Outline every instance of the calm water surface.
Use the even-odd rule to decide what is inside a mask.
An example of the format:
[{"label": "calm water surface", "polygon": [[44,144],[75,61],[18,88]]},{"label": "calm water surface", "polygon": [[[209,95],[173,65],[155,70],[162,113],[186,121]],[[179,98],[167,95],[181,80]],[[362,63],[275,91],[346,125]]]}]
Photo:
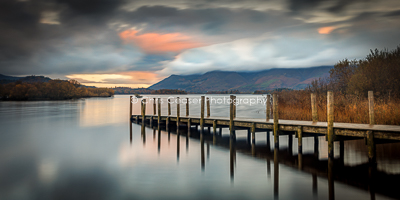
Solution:
[{"label": "calm water surface", "polygon": [[[141,131],[141,124],[129,123],[129,96],[120,95],[112,98],[95,98],[67,101],[5,102],[0,102],[0,199],[206,199],[328,199],[329,197],[337,199],[384,199],[399,198],[391,188],[383,189],[379,186],[391,180],[399,180],[400,168],[400,148],[398,144],[377,145],[377,171],[374,179],[369,178],[368,172],[366,147],[363,140],[345,141],[344,146],[344,158],[340,158],[338,144],[335,143],[335,164],[328,168],[326,143],[324,137],[320,137],[317,153],[314,148],[314,138],[304,138],[303,147],[303,170],[297,169],[297,138],[293,137],[292,146],[288,146],[288,136],[282,136],[280,140],[280,151],[274,151],[266,142],[266,132],[257,132],[255,153],[252,157],[251,147],[246,143],[247,131],[243,130],[237,132],[238,143],[231,149],[228,142],[229,131],[224,129],[215,146],[212,142],[212,136],[206,131],[202,143],[194,126],[191,138],[186,137],[186,127],[182,128],[180,136],[173,130],[167,132],[163,126],[160,130],[146,126],[144,136]],[[237,117],[265,118],[265,109],[263,105],[251,105],[244,103],[237,107]],[[211,104],[211,116],[228,116],[229,104]],[[199,104],[190,104],[190,115],[199,115]],[[329,184],[328,177],[330,169],[334,172],[332,176],[335,181]],[[239,98],[255,98],[263,96],[238,95]],[[134,104],[134,115],[139,113],[139,105]],[[147,105],[147,113],[152,113],[152,105]],[[185,115],[185,106],[181,105],[181,115]],[[162,115],[166,114],[166,104],[163,104]],[[274,161],[274,152],[279,158],[279,163]],[[200,98],[193,94],[181,97]],[[398,187],[399,183],[390,183],[394,187]],[[214,98],[224,98],[214,94]],[[176,112],[174,104],[171,111]],[[372,179],[374,184],[368,184]]]}]

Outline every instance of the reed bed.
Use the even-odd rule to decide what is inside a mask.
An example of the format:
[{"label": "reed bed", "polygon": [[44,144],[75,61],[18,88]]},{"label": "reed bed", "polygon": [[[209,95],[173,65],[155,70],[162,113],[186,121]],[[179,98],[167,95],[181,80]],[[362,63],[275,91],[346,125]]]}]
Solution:
[{"label": "reed bed", "polygon": [[[312,121],[311,106],[311,92],[306,90],[300,91],[282,91],[278,92],[279,115],[279,119],[296,120]],[[343,95],[339,93],[334,93],[334,102],[335,122],[358,123],[369,124],[369,111],[368,100],[367,98],[353,95]],[[375,120],[375,124],[392,125],[400,125],[400,100],[393,99],[389,100],[381,96],[375,95],[374,102]],[[318,121],[327,122],[327,117],[326,109],[327,101],[326,94],[317,94]]]}]

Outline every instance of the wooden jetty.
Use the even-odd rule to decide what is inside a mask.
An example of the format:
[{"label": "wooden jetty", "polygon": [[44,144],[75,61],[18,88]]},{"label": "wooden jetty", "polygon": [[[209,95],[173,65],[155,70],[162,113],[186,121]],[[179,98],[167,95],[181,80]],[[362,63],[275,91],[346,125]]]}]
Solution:
[{"label": "wooden jetty", "polygon": [[[327,100],[327,122],[318,122],[316,100],[315,94],[311,94],[312,121],[307,121],[285,120],[279,119],[278,113],[279,105],[277,94],[272,95],[272,107],[270,101],[271,95],[267,95],[266,112],[266,119],[258,119],[240,118],[236,117],[236,96],[230,94],[230,104],[229,117],[213,117],[210,113],[210,104],[207,97],[207,104],[205,96],[201,96],[201,109],[200,116],[189,116],[189,103],[186,103],[186,116],[180,116],[180,105],[178,96],[177,111],[175,116],[171,114],[170,98],[168,101],[168,115],[161,115],[161,104],[160,98],[154,99],[153,106],[153,114],[149,115],[145,113],[146,109],[146,98],[141,101],[141,115],[132,115],[132,95],[130,102],[130,118],[137,122],[141,121],[144,125],[147,121],[153,125],[156,121],[158,126],[171,126],[171,122],[176,122],[172,125],[177,126],[187,125],[188,129],[192,126],[200,126],[200,132],[204,131],[204,127],[213,128],[213,133],[216,133],[217,128],[229,128],[230,132],[230,139],[235,142],[236,136],[235,130],[243,129],[248,130],[248,141],[255,141],[255,132],[266,132],[273,131],[275,148],[279,148],[279,136],[283,135],[294,134],[299,138],[298,143],[299,151],[301,151],[303,137],[317,137],[325,134],[328,144],[328,157],[333,159],[334,145],[334,141],[340,141],[351,140],[357,138],[364,138],[368,149],[368,157],[371,163],[375,163],[376,159],[375,146],[377,143],[396,142],[400,140],[400,126],[388,125],[374,125],[374,105],[373,92],[369,91],[369,112],[370,124],[340,123],[334,122],[333,92],[328,91]],[[207,113],[206,118],[204,112],[206,103],[207,107]],[[158,106],[155,105],[157,100]]]},{"label": "wooden jetty", "polygon": [[[233,182],[235,175],[236,157],[237,153],[252,156],[257,159],[261,159],[266,161],[266,169],[268,178],[273,178],[273,194],[277,199],[279,195],[279,176],[285,175],[279,173],[279,164],[292,168],[300,170],[310,175],[309,178],[312,179],[312,191],[315,196],[318,195],[318,185],[317,176],[326,180],[328,184],[328,195],[329,199],[335,199],[335,192],[334,183],[335,181],[361,189],[369,191],[370,199],[375,199],[375,194],[381,194],[392,198],[399,199],[400,195],[397,191],[399,184],[397,180],[400,178],[400,174],[393,174],[378,170],[376,165],[367,164],[363,164],[348,166],[344,165],[344,157],[342,153],[344,149],[341,149],[341,154],[339,158],[319,159],[320,151],[318,145],[314,145],[314,151],[306,154],[299,150],[296,156],[291,150],[293,147],[288,136],[289,145],[280,149],[272,147],[269,140],[271,133],[267,131],[267,142],[259,144],[256,146],[254,142],[249,143],[247,140],[242,139],[232,144],[230,137],[224,137],[220,131],[214,132],[206,130],[201,133],[200,129],[193,128],[186,130],[182,127],[170,126],[172,127],[160,126],[152,126],[148,123],[142,123],[140,120],[138,123],[153,130],[153,139],[157,135],[157,146],[159,154],[161,147],[161,138],[168,135],[168,146],[170,141],[170,134],[176,134],[176,156],[178,163],[181,149],[180,137],[186,137],[186,152],[189,148],[189,140],[198,140],[200,144],[201,171],[206,171],[206,161],[205,157],[209,158],[210,154],[210,145],[218,146],[229,149],[230,170],[227,172]],[[143,128],[141,134],[144,144],[146,141],[146,132]],[[132,144],[132,123],[130,123],[130,134]],[[273,165],[273,171],[271,174],[271,165]]]}]

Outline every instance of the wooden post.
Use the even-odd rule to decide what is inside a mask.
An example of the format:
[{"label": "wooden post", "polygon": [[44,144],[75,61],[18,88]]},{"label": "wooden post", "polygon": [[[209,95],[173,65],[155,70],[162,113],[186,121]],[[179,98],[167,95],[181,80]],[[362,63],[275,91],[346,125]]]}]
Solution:
[{"label": "wooden post", "polygon": [[142,99],[142,123],[146,122],[145,121],[146,106],[146,99]]},{"label": "wooden post", "polygon": [[298,141],[298,169],[300,169],[301,170],[303,165],[302,164],[302,128],[300,125],[297,129]]},{"label": "wooden post", "polygon": [[270,120],[271,108],[271,104],[270,100],[271,102],[270,96],[271,95],[267,94],[266,109],[266,120],[268,121]]},{"label": "wooden post", "polygon": [[210,101],[208,96],[206,100],[207,102],[207,117],[210,117]]},{"label": "wooden post", "polygon": [[156,98],[153,98],[153,115],[156,115]]},{"label": "wooden post", "polygon": [[278,122],[279,118],[278,111],[278,101],[277,94],[273,94],[273,112],[274,126],[273,124],[274,130],[274,138],[275,148],[278,148],[279,150],[279,126]]},{"label": "wooden post", "polygon": [[368,91],[368,95],[369,109],[369,117],[370,125],[374,125],[375,124],[374,115],[374,100],[373,91]]},{"label": "wooden post", "polygon": [[203,96],[201,96],[201,109],[200,124],[201,133],[203,133],[204,125],[204,105],[205,97]]},{"label": "wooden post", "polygon": [[315,93],[311,93],[311,102],[312,114],[312,118],[313,122],[317,122],[318,120],[317,106],[316,103],[316,95]]},{"label": "wooden post", "polygon": [[298,152],[301,153],[302,153],[302,128],[300,125],[297,129],[298,141]]},{"label": "wooden post", "polygon": [[130,96],[130,106],[129,119],[133,118],[132,117],[132,97],[134,96]]},{"label": "wooden post", "polygon": [[255,123],[252,123],[251,130],[252,140],[252,144],[255,145],[255,136],[256,128]]},{"label": "wooden post", "polygon": [[234,96],[232,95],[230,95],[230,121],[229,125],[230,133],[230,138],[233,139],[235,138],[234,127],[234,120],[233,122],[234,116]]},{"label": "wooden post", "polygon": [[179,129],[180,114],[180,101],[179,103],[180,99],[181,98],[177,97],[177,122],[176,120],[177,129]]},{"label": "wooden post", "polygon": [[376,152],[375,148],[374,135],[373,131],[367,131],[366,136],[367,136],[368,154],[369,162],[371,163],[375,163],[376,161]]},{"label": "wooden post", "polygon": [[158,126],[160,126],[161,120],[161,100],[162,99],[158,98]]},{"label": "wooden post", "polygon": [[333,128],[334,120],[334,106],[333,108],[334,102],[333,93],[332,91],[328,91],[327,96],[327,127],[328,145],[328,156],[331,158],[333,158],[334,154],[334,132]]},{"label": "wooden post", "polygon": [[233,96],[233,103],[234,101],[233,106],[233,117],[236,118],[236,105],[237,107],[236,102],[237,104],[236,100],[236,96]]},{"label": "wooden post", "polygon": [[217,120],[213,120],[213,144],[216,144],[217,134]]},{"label": "wooden post", "polygon": [[171,109],[170,100],[168,97],[168,116],[172,115],[171,114]]},{"label": "wooden post", "polygon": [[186,116],[189,116],[189,98],[186,98],[187,102],[186,100]]}]

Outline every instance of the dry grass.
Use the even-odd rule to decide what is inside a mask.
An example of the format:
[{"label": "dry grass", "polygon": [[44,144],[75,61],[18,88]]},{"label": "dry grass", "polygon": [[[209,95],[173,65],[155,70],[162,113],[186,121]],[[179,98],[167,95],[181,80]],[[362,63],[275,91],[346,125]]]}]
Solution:
[{"label": "dry grass", "polygon": [[[312,120],[311,109],[311,100],[309,91],[282,91],[278,92],[279,112],[279,119],[296,120],[303,120],[310,121]],[[356,123],[360,123],[369,124],[369,111],[367,98],[363,98],[358,96],[346,96],[339,94],[334,94],[334,102],[335,122]],[[389,101],[382,97],[375,96],[375,124],[400,125],[400,100],[391,100]],[[326,94],[319,94],[317,97],[318,117],[319,121],[327,121],[326,104]]]}]

